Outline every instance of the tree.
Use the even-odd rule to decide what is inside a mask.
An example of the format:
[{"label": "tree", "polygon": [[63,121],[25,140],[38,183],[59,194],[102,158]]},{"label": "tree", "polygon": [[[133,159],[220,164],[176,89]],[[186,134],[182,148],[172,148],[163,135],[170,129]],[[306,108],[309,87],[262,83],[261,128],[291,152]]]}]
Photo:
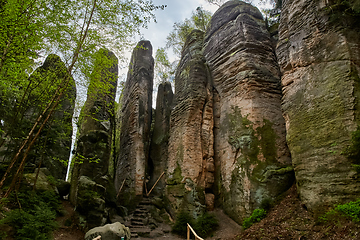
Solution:
[{"label": "tree", "polygon": [[198,7],[195,12],[192,13],[191,19],[186,19],[182,22],[176,22],[173,26],[173,30],[168,34],[167,39],[166,48],[172,48],[174,52],[179,58],[181,54],[181,50],[185,43],[187,37],[191,32],[192,30],[197,29],[205,31],[210,21],[212,15],[211,12],[205,10],[201,7]]},{"label": "tree", "polygon": [[6,195],[10,193],[23,170],[26,158],[39,135],[49,120],[67,89],[71,80],[71,74],[85,80],[90,78],[93,59],[97,50],[104,46],[110,48],[118,54],[131,44],[132,37],[154,17],[153,11],[165,6],[155,6],[151,0],[141,0],[137,1],[125,0],[87,0],[83,1],[61,0],[7,0],[0,3],[0,16],[2,20],[0,24],[0,104],[1,112],[11,112],[9,116],[1,117],[1,126],[2,136],[7,135],[4,122],[9,120],[11,114],[21,120],[22,116],[17,111],[23,104],[29,93],[29,76],[35,64],[41,59],[42,55],[46,55],[50,52],[57,52],[65,62],[68,74],[55,88],[42,106],[40,113],[27,134],[25,132],[21,138],[23,141],[16,150],[8,168],[0,183],[1,188],[20,156],[22,158]]}]

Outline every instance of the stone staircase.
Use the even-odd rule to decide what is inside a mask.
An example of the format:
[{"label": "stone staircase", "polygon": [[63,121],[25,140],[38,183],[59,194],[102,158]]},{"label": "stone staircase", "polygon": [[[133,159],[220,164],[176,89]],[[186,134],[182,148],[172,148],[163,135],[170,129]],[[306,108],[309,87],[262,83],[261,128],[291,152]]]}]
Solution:
[{"label": "stone staircase", "polygon": [[150,235],[151,229],[148,225],[150,214],[149,215],[149,210],[151,203],[151,199],[148,198],[144,196],[143,200],[140,202],[135,210],[132,215],[130,215],[129,221],[128,221],[124,224],[130,229],[131,233],[131,238],[146,237]]}]

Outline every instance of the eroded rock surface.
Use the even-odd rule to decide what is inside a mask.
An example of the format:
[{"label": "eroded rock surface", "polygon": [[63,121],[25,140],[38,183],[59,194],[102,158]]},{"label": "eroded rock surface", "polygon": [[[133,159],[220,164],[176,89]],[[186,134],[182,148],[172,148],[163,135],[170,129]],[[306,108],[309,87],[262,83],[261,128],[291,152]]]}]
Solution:
[{"label": "eroded rock surface", "polygon": [[[289,0],[284,2],[283,6],[279,31],[279,40],[277,51],[282,73],[283,92],[284,96],[282,102],[287,131],[287,140],[291,153],[299,192],[302,200],[308,208],[314,211],[320,210],[322,206],[331,206],[335,203],[356,199],[359,195],[360,187],[357,174],[346,154],[342,154],[351,143],[351,133],[356,130],[359,124],[359,111],[357,107],[359,103],[360,39],[359,31],[348,25],[340,25],[347,20],[345,14],[337,12],[336,8],[327,16],[325,9],[333,9],[330,1],[303,1]],[[341,18],[337,22],[331,21],[332,14],[340,14]]]},{"label": "eroded rock surface", "polygon": [[169,146],[169,158],[167,176],[167,196],[172,204],[173,210],[177,211],[186,208],[192,211],[195,215],[203,211],[205,207],[205,202],[204,193],[206,189],[211,189],[214,182],[213,143],[213,103],[212,90],[209,73],[202,52],[203,39],[204,33],[198,30],[194,30],[188,37],[182,52],[182,56],[175,77],[175,105],[171,115],[170,135]]},{"label": "eroded rock surface", "polygon": [[140,41],[133,52],[124,89],[122,101],[122,113],[120,145],[120,152],[116,169],[115,184],[117,191],[123,186],[119,195],[120,203],[125,206],[134,207],[135,204],[134,199],[138,196],[142,195],[144,188],[146,166],[148,159],[150,139],[151,114],[152,110],[152,96],[153,82],[154,60],[152,56],[152,47],[150,41]]},{"label": "eroded rock surface", "polygon": [[155,184],[157,180],[161,177],[161,178],[156,185],[153,191],[155,195],[163,195],[165,187],[165,177],[161,174],[167,170],[168,152],[169,131],[170,127],[170,116],[172,108],[173,96],[174,96],[170,82],[166,82],[159,85],[158,90],[154,120],[154,125],[150,148],[149,170],[150,174],[150,180],[148,184],[149,190]]},{"label": "eroded rock surface", "polygon": [[72,170],[70,197],[71,202],[76,206],[79,213],[85,217],[87,228],[103,225],[106,221],[106,207],[115,203],[115,189],[111,178],[108,173],[109,163],[111,152],[111,144],[114,122],[114,106],[118,72],[118,60],[114,53],[102,48],[96,55],[96,59],[89,86],[86,101],[79,117],[79,136],[77,140],[76,154],[72,161],[74,161],[74,166]]},{"label": "eroded rock surface", "polygon": [[253,210],[270,201],[290,187],[293,182],[293,174],[290,155],[286,144],[285,133],[285,122],[282,116],[281,103],[280,73],[269,33],[266,28],[260,11],[249,4],[239,1],[228,1],[213,16],[205,37],[204,48],[204,54],[211,71],[215,90],[214,95],[215,148],[216,178],[220,186],[215,195],[221,195],[221,201],[226,212],[238,222],[251,214]]}]

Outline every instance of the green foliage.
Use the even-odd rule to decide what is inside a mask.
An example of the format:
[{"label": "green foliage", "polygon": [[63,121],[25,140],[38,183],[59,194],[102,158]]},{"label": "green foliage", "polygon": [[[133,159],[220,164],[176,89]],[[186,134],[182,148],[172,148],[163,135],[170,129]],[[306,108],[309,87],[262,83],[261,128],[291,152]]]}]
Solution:
[{"label": "green foliage", "polygon": [[187,211],[184,210],[180,211],[176,219],[176,221],[172,229],[172,232],[184,237],[188,236],[187,235],[187,223],[189,223],[192,227],[195,232],[200,236],[204,238],[211,235],[216,229],[218,226],[218,221],[215,215],[206,212],[198,217],[196,221]]},{"label": "green foliage", "polygon": [[173,26],[173,30],[168,34],[167,39],[166,48],[172,48],[174,53],[180,57],[182,48],[184,46],[187,36],[193,31],[191,30],[197,29],[205,32],[208,25],[210,21],[212,16],[211,12],[205,10],[201,7],[198,7],[194,13],[193,11],[190,19],[186,18],[183,22],[176,22]]},{"label": "green foliage", "polygon": [[[12,210],[9,212],[5,213],[5,218],[0,221],[0,224],[8,224],[14,227],[16,231],[15,235],[16,239],[23,240],[42,240],[51,239],[51,233],[57,226],[55,219],[60,206],[59,203],[58,196],[53,192],[46,191],[37,193],[28,191],[24,192],[19,192],[17,197],[22,208]],[[11,197],[11,202],[16,201],[14,194]]]},{"label": "green foliage", "polygon": [[264,218],[265,218],[267,213],[266,212],[264,209],[255,209],[251,215],[251,216],[247,218],[244,220],[242,225],[244,229],[246,229],[250,227],[252,225],[257,222],[259,222]]},{"label": "green foliage", "polygon": [[323,215],[319,217],[320,222],[326,223],[327,222],[332,222],[338,220],[339,216],[342,216],[350,219],[355,222],[360,222],[360,199],[356,200],[358,201],[354,201],[344,204],[340,204],[335,206],[335,208],[327,212]]},{"label": "green foliage", "polygon": [[195,232],[200,236],[204,238],[210,236],[217,228],[219,224],[217,219],[214,215],[207,212],[205,212],[205,213],[199,216],[196,221],[194,227]]},{"label": "green foliage", "polygon": [[360,20],[360,1],[358,0],[333,0],[328,6],[324,8],[326,15],[327,13],[330,17],[330,22],[337,26],[338,24],[349,27],[354,27],[358,28],[359,26]]},{"label": "green foliage", "polygon": [[187,211],[186,211],[183,210],[178,213],[175,223],[172,228],[172,232],[181,236],[186,237],[187,235],[187,223],[188,223],[192,226],[194,226],[194,221],[193,219]]}]

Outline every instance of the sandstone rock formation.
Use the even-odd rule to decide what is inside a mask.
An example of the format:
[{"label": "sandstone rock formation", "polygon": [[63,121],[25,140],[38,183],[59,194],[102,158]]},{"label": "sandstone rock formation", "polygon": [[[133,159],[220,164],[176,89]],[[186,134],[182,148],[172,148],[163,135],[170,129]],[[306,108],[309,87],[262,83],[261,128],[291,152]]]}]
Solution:
[{"label": "sandstone rock formation", "polygon": [[122,101],[122,114],[120,144],[120,152],[116,168],[115,185],[118,192],[123,185],[119,196],[120,204],[130,207],[135,205],[134,199],[138,196],[141,196],[144,188],[145,174],[149,151],[152,104],[153,74],[154,64],[154,60],[152,56],[152,47],[150,41],[140,41],[133,52],[124,89]]},{"label": "sandstone rock formation", "polygon": [[266,28],[260,11],[249,4],[239,1],[227,1],[213,16],[205,37],[204,46],[204,55],[211,71],[215,90],[214,95],[214,112],[215,120],[214,139],[216,179],[220,186],[215,195],[219,195],[225,211],[238,222],[251,214],[254,209],[272,200],[293,184],[293,174],[290,155],[286,144],[285,133],[285,122],[282,116],[281,103],[280,73],[269,33]]},{"label": "sandstone rock formation", "polygon": [[351,138],[351,133],[356,130],[359,124],[359,111],[357,107],[359,103],[360,39],[359,31],[348,26],[340,26],[341,22],[346,20],[342,11],[340,20],[335,22],[331,21],[331,15],[336,13],[336,9],[327,15],[325,9],[334,9],[330,5],[332,1],[303,1],[289,0],[283,2],[283,6],[279,31],[279,40],[277,51],[280,66],[283,74],[282,79],[284,97],[282,102],[287,131],[287,140],[291,153],[299,191],[301,199],[310,210],[317,211],[322,207],[331,206],[335,203],[356,199],[359,195],[360,185],[357,173],[352,165],[354,162],[344,154],[348,146],[352,145]]},{"label": "sandstone rock formation", "polygon": [[[50,101],[58,86],[65,78],[70,77],[70,81],[57,107],[47,125],[41,133],[38,140],[34,146],[32,152],[29,156],[31,162],[37,166],[41,162],[43,167],[48,168],[52,176],[58,179],[65,179],[67,169],[65,164],[68,160],[70,155],[72,131],[72,118],[75,106],[76,92],[75,82],[71,76],[69,76],[65,65],[57,55],[51,54],[45,59],[44,64],[33,72],[29,79],[31,83],[29,86],[30,96],[28,102],[31,104],[24,114],[27,126],[35,122],[35,120],[45,107],[44,102]],[[39,101],[32,102],[35,98]]]},{"label": "sandstone rock formation", "polygon": [[170,81],[159,84],[158,90],[154,120],[154,124],[150,147],[149,171],[150,175],[150,179],[148,183],[148,191],[155,184],[157,180],[161,177],[159,181],[156,185],[153,191],[155,195],[161,195],[164,193],[165,185],[165,176],[160,177],[164,171],[165,173],[167,169],[168,153],[168,146],[170,123],[170,115],[172,107],[173,97],[173,93]]},{"label": "sandstone rock formation", "polygon": [[167,190],[166,195],[172,204],[173,210],[178,211],[185,208],[192,211],[195,215],[202,212],[205,207],[204,191],[211,194],[214,181],[213,140],[213,100],[210,76],[202,52],[203,39],[204,33],[198,30],[194,30],[188,37],[182,52],[181,59],[175,77],[175,85],[174,108],[171,113],[171,118],[169,148],[169,157],[167,173]]},{"label": "sandstone rock formation", "polygon": [[87,221],[87,227],[93,227],[101,225],[105,223],[104,218],[106,219],[105,204],[110,204],[115,202],[115,190],[108,172],[111,149],[112,132],[114,121],[114,105],[118,73],[118,61],[115,55],[111,52],[105,49],[101,49],[97,54],[87,94],[87,99],[81,112],[79,122],[79,136],[77,140],[76,156],[73,160],[75,162],[72,170],[70,200],[76,206],[78,211],[84,216]]}]

